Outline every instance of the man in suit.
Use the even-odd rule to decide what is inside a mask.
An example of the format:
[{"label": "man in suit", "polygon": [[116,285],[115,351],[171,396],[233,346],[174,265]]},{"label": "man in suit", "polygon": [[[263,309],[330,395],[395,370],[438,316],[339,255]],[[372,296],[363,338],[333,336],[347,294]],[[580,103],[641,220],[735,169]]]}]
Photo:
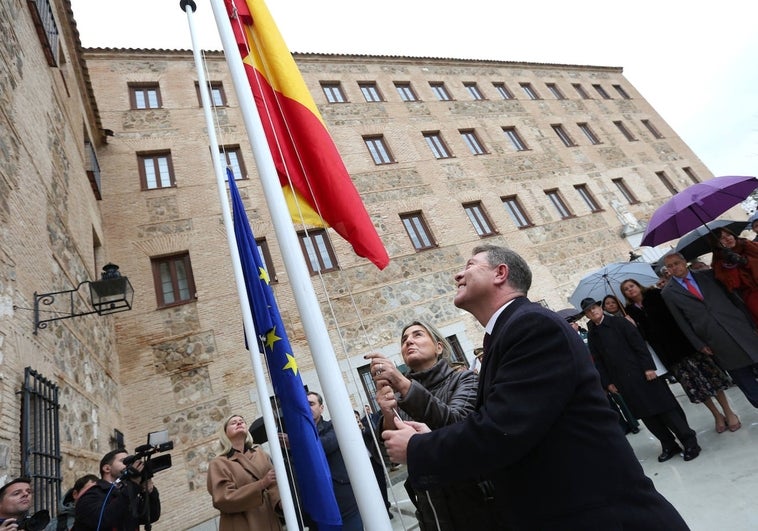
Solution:
[{"label": "man in suit", "polygon": [[715,278],[712,270],[689,272],[685,258],[680,253],[670,253],[664,256],[664,262],[673,277],[662,291],[662,296],[679,326],[696,350],[715,357],[721,367],[729,372],[733,380],[753,406],[758,408],[758,382],[756,378],[758,367],[758,333],[740,300],[730,294]]},{"label": "man in suit", "polygon": [[[592,361],[581,339],[559,315],[525,298],[531,283],[531,270],[518,254],[505,248],[488,245],[476,247],[462,271],[455,276],[457,287],[454,304],[468,311],[485,327],[485,353],[480,375],[477,410],[462,421],[430,432],[423,424],[395,422],[398,429],[382,433],[391,459],[407,463],[410,482],[421,489],[447,482],[489,479],[495,482],[495,503],[505,508],[507,523],[515,530],[688,529],[680,514],[656,490],[644,473],[608,404]],[[473,453],[477,459],[460,460]]]}]

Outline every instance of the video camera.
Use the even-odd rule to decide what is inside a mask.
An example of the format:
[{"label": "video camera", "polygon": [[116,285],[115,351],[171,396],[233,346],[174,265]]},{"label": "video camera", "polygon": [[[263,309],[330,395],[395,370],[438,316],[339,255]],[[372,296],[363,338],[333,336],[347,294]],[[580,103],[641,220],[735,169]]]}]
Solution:
[{"label": "video camera", "polygon": [[27,515],[17,521],[18,530],[37,531],[41,531],[46,528],[50,521],[50,516],[48,510],[41,510],[31,515]]},{"label": "video camera", "polygon": [[126,465],[125,476],[136,475],[131,465],[138,461],[142,460],[144,465],[140,474],[143,480],[150,479],[156,473],[171,467],[172,463],[170,454],[161,455],[154,458],[152,456],[157,453],[165,452],[173,449],[173,441],[169,440],[167,430],[148,433],[148,443],[135,448],[135,453],[124,458],[122,462]]}]

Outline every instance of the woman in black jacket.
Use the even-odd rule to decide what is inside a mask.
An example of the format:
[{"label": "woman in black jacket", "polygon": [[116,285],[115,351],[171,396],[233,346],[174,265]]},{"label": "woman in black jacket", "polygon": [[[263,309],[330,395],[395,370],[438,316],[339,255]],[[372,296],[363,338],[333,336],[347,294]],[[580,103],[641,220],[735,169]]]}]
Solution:
[{"label": "woman in black jacket", "polygon": [[[620,288],[628,303],[626,307],[627,312],[635,321],[641,334],[652,347],[669,371],[681,384],[691,403],[703,403],[713,415],[717,433],[722,433],[727,430],[736,431],[740,426],[740,421],[732,409],[724,392],[731,384],[729,377],[716,363],[712,357],[697,351],[681,331],[661,296],[661,290],[654,288],[646,288],[634,279],[627,279],[621,283]],[[724,412],[720,411],[712,399],[714,396]]]},{"label": "woman in black jacket", "polygon": [[[433,430],[459,421],[474,411],[477,396],[478,378],[471,370],[455,371],[449,364],[452,348],[443,335],[432,325],[419,321],[414,321],[402,329],[401,336],[401,354],[410,371],[405,376],[396,368],[395,364],[380,354],[370,354],[365,357],[371,360],[371,372],[377,387],[376,398],[383,415],[383,429],[395,429],[394,418],[397,413],[403,420],[412,420],[425,423]],[[496,516],[487,482],[454,484],[414,493],[407,482],[406,487],[411,495],[416,497],[416,514],[421,530],[436,530],[505,529]]]}]

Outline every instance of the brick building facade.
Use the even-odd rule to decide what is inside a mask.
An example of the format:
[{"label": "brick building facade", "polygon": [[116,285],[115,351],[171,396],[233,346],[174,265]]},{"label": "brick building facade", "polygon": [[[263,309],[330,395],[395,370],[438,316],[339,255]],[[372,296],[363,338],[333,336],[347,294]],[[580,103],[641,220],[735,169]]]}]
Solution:
[{"label": "brick building facade", "polygon": [[[65,61],[52,67],[46,60],[26,3],[3,4],[3,21],[12,38],[3,43],[1,169],[0,314],[0,411],[6,421],[0,429],[0,474],[15,475],[20,466],[18,391],[24,367],[31,367],[59,388],[61,465],[64,486],[94,467],[121,432],[129,449],[143,443],[147,432],[166,429],[174,443],[173,466],[156,477],[165,508],[157,529],[180,529],[212,519],[215,514],[205,489],[205,466],[214,452],[215,430],[231,412],[243,413],[249,421],[260,415],[248,352],[244,349],[240,315],[191,52],[183,51],[106,49],[81,50],[67,1],[56,9]],[[401,362],[397,337],[403,324],[417,318],[428,319],[453,339],[466,362],[482,337],[479,325],[452,305],[454,276],[477,243],[505,244],[521,252],[535,271],[531,297],[555,309],[563,308],[580,275],[607,262],[628,260],[651,213],[676,190],[713,175],[623,75],[622,68],[429,58],[294,54],[298,64],[392,261],[383,272],[353,254],[347,243],[327,232],[333,253],[310,255],[324,271],[313,280],[348,389],[357,410],[370,401],[362,371],[364,353],[378,350]],[[321,391],[270,220],[228,70],[221,53],[206,53],[207,75],[212,83],[219,142],[241,178],[238,182],[256,236],[265,242],[274,289],[306,386]],[[108,260],[117,264],[135,287],[134,309],[109,318],[93,316],[61,321],[33,335],[29,311],[33,291],[65,289],[95,275]],[[90,147],[104,176],[93,192]]]}]

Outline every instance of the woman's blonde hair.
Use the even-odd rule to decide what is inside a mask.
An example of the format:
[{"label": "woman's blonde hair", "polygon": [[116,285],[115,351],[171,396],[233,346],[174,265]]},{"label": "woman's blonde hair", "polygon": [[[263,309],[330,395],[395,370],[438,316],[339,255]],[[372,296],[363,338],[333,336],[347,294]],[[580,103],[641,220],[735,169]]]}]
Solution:
[{"label": "woman's blonde hair", "polygon": [[414,325],[422,327],[429,335],[435,343],[439,343],[442,347],[442,351],[437,357],[437,359],[444,359],[451,364],[453,351],[449,342],[436,327],[424,321],[415,320],[405,326],[401,332],[401,348],[403,341],[403,337],[407,329]]},{"label": "woman's blonde hair", "polygon": [[[231,441],[226,433],[226,430],[231,419],[238,417],[244,419],[241,415],[233,414],[227,418],[220,429],[219,438],[219,444],[221,448],[221,454],[226,455],[232,450],[233,446]],[[247,432],[244,446],[246,450],[253,447],[254,443],[252,436],[248,430]]]}]

